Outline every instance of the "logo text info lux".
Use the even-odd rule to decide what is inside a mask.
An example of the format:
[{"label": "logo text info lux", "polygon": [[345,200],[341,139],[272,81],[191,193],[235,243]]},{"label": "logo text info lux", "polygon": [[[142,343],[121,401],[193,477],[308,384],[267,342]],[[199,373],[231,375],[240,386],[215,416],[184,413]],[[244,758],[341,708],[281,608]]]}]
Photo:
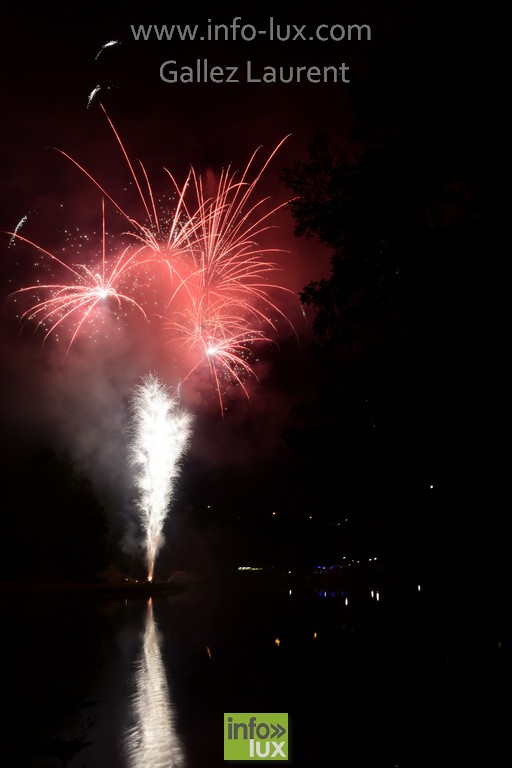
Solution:
[{"label": "logo text info lux", "polygon": [[224,713],[224,760],[288,760],[288,745],[287,741],[288,723],[288,713]]}]

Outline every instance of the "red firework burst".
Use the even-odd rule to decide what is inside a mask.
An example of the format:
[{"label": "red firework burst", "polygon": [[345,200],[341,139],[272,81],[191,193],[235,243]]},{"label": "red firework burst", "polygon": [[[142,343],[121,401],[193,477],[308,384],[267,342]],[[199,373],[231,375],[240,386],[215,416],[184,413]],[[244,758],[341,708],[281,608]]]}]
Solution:
[{"label": "red firework burst", "polygon": [[[209,369],[223,411],[223,381],[236,382],[249,395],[243,380],[254,374],[250,362],[254,344],[271,341],[276,332],[276,317],[288,320],[277,304],[276,292],[292,292],[271,279],[279,268],[273,259],[283,249],[262,247],[259,240],[273,227],[272,219],[289,201],[271,207],[268,197],[259,198],[256,193],[261,177],[287,137],[283,139],[257,168],[260,147],[254,151],[241,175],[229,169],[223,170],[213,193],[207,195],[200,175],[192,168],[182,186],[165,167],[174,203],[170,214],[160,209],[144,165],[139,163],[140,179],[116,128],[101,105],[126,162],[144,211],[143,219],[130,214],[91,173],[67,153],[60,150],[102,193],[102,260],[70,265],[41,246],[14,232],[10,237],[31,245],[62,270],[69,280],[30,285],[14,292],[11,296],[31,296],[36,302],[21,314],[21,321],[33,321],[45,331],[44,340],[64,327],[71,334],[66,353],[89,322],[94,323],[108,301],[119,310],[124,304],[136,309],[148,320],[138,289],[141,282],[130,277],[165,265],[167,299],[158,315],[163,320],[169,346],[178,345],[190,355],[184,379],[203,364]],[[105,198],[111,203],[128,225],[123,235],[132,240],[115,258],[106,258]]]}]

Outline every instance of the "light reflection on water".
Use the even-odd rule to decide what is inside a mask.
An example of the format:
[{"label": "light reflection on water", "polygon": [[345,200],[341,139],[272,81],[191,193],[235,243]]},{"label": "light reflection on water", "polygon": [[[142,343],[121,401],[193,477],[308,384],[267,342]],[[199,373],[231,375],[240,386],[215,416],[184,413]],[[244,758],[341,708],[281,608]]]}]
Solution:
[{"label": "light reflection on water", "polygon": [[[493,736],[485,741],[492,746],[508,733],[508,712],[501,704],[510,688],[510,624],[500,599],[480,590],[476,596],[465,587],[437,585],[421,578],[399,583],[375,578],[357,580],[306,585],[296,581],[257,587],[251,582],[233,585],[200,585],[175,594],[107,601],[53,601],[21,604],[4,625],[0,642],[3,684],[11,711],[4,723],[7,747],[0,748],[0,764],[15,768],[56,768],[64,763],[57,760],[56,747],[79,747],[67,768],[223,768],[223,712],[288,712],[291,724],[290,745],[294,768],[359,767],[466,768],[465,750],[473,748],[473,733],[483,733],[482,718]],[[53,739],[53,722],[64,691],[72,717],[76,700],[79,706],[77,724],[92,714],[95,722],[77,745],[71,740],[67,720],[58,740]],[[45,739],[45,759],[21,764],[16,753],[30,738],[33,751]],[[43,729],[37,721],[48,712]],[[457,727],[451,713],[460,713]],[[500,764],[486,759],[481,765]]]},{"label": "light reflection on water", "polygon": [[147,605],[146,622],[141,653],[137,661],[134,682],[135,689],[130,698],[132,720],[125,730],[124,741],[127,768],[181,768],[185,766],[185,760],[181,744],[175,728],[175,712],[171,703],[165,668],[162,658],[158,630],[154,618],[152,601],[150,597]]}]

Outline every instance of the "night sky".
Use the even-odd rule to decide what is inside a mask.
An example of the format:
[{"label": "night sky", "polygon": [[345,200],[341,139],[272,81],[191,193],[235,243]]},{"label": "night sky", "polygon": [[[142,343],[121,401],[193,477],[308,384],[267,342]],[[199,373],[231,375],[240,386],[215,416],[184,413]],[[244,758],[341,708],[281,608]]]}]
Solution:
[{"label": "night sky", "polygon": [[[494,563],[507,552],[509,404],[509,304],[504,234],[505,65],[498,20],[488,4],[481,17],[460,16],[438,3],[350,2],[338,5],[316,3],[305,12],[294,6],[229,8],[168,5],[166,12],[119,4],[92,13],[84,7],[13,13],[2,24],[0,51],[2,72],[1,231],[10,232],[26,216],[20,233],[54,254],[85,236],[101,247],[101,192],[57,148],[71,155],[135,218],[144,217],[128,166],[100,105],[104,106],[134,163],[141,159],[158,196],[169,189],[164,166],[182,183],[191,165],[210,184],[223,168],[242,169],[257,146],[263,160],[288,136],[258,185],[258,195],[275,207],[297,195],[300,179],[313,179],[316,186],[304,204],[286,205],[271,220],[277,227],[262,237],[262,246],[279,248],[279,307],[289,320],[278,319],[275,343],[259,346],[251,364],[259,380],[248,378],[250,403],[237,386],[226,391],[224,417],[208,377],[196,376],[183,385],[183,402],[195,415],[194,437],[183,467],[164,563],[195,566],[206,561],[236,562],[242,556],[266,560],[332,558],[346,550],[378,552],[390,561],[457,556]],[[67,452],[78,472],[89,478],[121,538],[130,530],[130,475],[126,465],[127,400],[134,385],[151,369],[174,388],[183,372],[155,321],[146,326],[132,313],[104,339],[77,340],[64,364],[67,339],[47,339],[28,322],[21,331],[10,301],[0,315],[2,452],[9,503],[24,518],[9,478],[32,484],[33,453],[41,447]],[[265,29],[271,15],[299,39],[175,42],[135,40],[131,28],[140,25],[229,23],[241,13],[242,23]],[[4,233],[0,276],[3,296],[38,279],[46,258]],[[267,67],[342,67],[346,82],[247,83],[247,60],[254,78]],[[165,61],[196,68],[196,60],[237,74],[240,82],[164,82],[159,74]],[[331,180],[295,165],[309,161],[311,144],[320,133],[353,165],[340,166],[331,154]],[[371,40],[319,42],[299,38],[322,23],[370,25]],[[339,253],[335,283],[322,308],[298,299],[309,283],[330,279],[332,253]],[[107,201],[107,230],[120,226],[119,217]],[[295,189],[285,182],[295,167]]]}]

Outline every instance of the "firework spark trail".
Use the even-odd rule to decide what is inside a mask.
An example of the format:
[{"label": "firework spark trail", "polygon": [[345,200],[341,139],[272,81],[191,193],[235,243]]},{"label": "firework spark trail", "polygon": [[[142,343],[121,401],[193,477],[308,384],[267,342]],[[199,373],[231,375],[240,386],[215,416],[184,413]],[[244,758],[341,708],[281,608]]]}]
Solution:
[{"label": "firework spark trail", "polygon": [[51,283],[20,289],[19,294],[48,294],[22,315],[22,320],[34,320],[48,330],[45,338],[56,328],[73,320],[76,324],[70,347],[86,321],[91,321],[100,302],[108,296],[136,307],[145,315],[139,295],[127,289],[120,293],[117,284],[125,274],[142,265],[153,264],[153,271],[165,267],[166,282],[159,282],[161,309],[155,312],[168,332],[167,343],[189,351],[191,358],[186,364],[181,380],[186,380],[201,364],[209,370],[223,412],[223,388],[236,382],[249,397],[242,379],[253,374],[249,362],[255,343],[270,342],[277,332],[277,319],[285,320],[294,332],[292,323],[278,306],[276,292],[294,293],[271,279],[280,268],[270,255],[283,252],[282,248],[263,248],[258,241],[273,227],[270,219],[289,202],[270,207],[268,197],[259,198],[255,193],[263,174],[287,137],[282,140],[258,166],[257,159],[261,147],[254,151],[242,173],[224,169],[213,192],[206,194],[201,176],[192,168],[181,186],[167,168],[163,168],[171,183],[172,207],[170,211],[159,205],[144,165],[133,162],[104,106],[99,103],[120,148],[143,210],[142,219],[114,198],[101,183],[74,158],[62,150],[57,150],[85,175],[124,219],[128,226],[121,236],[131,238],[133,250],[125,249],[109,273],[103,256],[102,270],[86,265],[69,266],[45,249],[14,233],[10,233],[14,239],[24,240],[67,270],[71,285]]},{"label": "firework spark trail", "polygon": [[[143,206],[148,223],[145,224],[127,212],[88,171],[66,152],[58,150],[89,178],[134,229],[124,234],[133,236],[137,241],[168,261],[171,274],[176,270],[178,276],[192,263],[196,272],[201,273],[204,290],[210,290],[212,286],[226,295],[234,291],[244,291],[254,297],[270,301],[265,290],[277,288],[285,291],[280,285],[267,285],[265,273],[277,270],[278,266],[262,257],[268,253],[283,253],[281,248],[262,249],[255,238],[272,228],[266,221],[290,203],[287,201],[263,213],[259,212],[269,198],[263,198],[252,203],[253,193],[265,170],[289,136],[279,142],[250,182],[249,179],[259,148],[253,153],[240,178],[230,168],[222,172],[215,194],[206,198],[201,178],[192,167],[182,187],[178,184],[172,173],[164,167],[178,200],[170,220],[163,228],[155,202],[155,197],[144,165],[139,161],[144,183],[139,180],[133,164],[119,134],[104,107],[100,104],[123,155]],[[187,204],[186,193],[192,185],[195,195],[194,205]],[[279,311],[273,303],[273,310]]]},{"label": "firework spark trail", "polygon": [[95,58],[97,60],[103,51],[107,48],[112,47],[112,46],[121,44],[122,43],[118,40],[110,40],[101,47]]},{"label": "firework spark trail", "polygon": [[253,374],[247,362],[255,342],[269,342],[271,332],[276,332],[275,316],[283,319],[293,327],[272,296],[277,292],[294,292],[268,279],[279,270],[278,264],[269,259],[270,254],[284,253],[280,248],[262,248],[257,240],[274,226],[269,222],[289,201],[267,209],[268,198],[256,198],[255,192],[265,170],[288,137],[283,138],[257,169],[258,147],[240,175],[229,167],[222,171],[214,193],[207,195],[200,175],[192,167],[183,185],[179,185],[172,173],[165,167],[176,201],[171,217],[165,217],[158,209],[154,192],[144,165],[139,161],[140,178],[119,134],[101,102],[101,108],[120,148],[144,211],[145,221],[128,213],[87,170],[68,154],[59,149],[102,193],[125,219],[130,229],[124,233],[134,239],[141,249],[147,248],[147,259],[167,265],[169,298],[166,311],[159,314],[169,332],[167,344],[177,344],[193,353],[193,358],[182,378],[186,380],[199,366],[198,357],[209,370],[218,396],[221,413],[224,409],[221,381],[238,383],[248,397],[248,392],[242,381],[244,376]]},{"label": "firework spark trail", "polygon": [[72,282],[60,283],[39,283],[21,288],[8,295],[7,300],[29,294],[39,297],[42,293],[46,298],[37,299],[36,303],[21,314],[21,321],[36,321],[36,327],[45,329],[43,343],[62,326],[71,328],[71,336],[66,353],[67,356],[74,341],[83,329],[86,322],[93,319],[95,311],[105,308],[105,302],[112,300],[118,309],[125,303],[139,311],[147,322],[147,316],[143,308],[136,300],[121,289],[121,285],[131,271],[140,269],[145,262],[141,257],[142,249],[134,250],[126,247],[116,258],[106,260],[106,239],[104,203],[102,203],[102,244],[101,263],[69,265],[52,253],[18,233],[19,227],[9,233],[15,241],[18,240],[31,246],[64,269],[65,273],[70,275]]},{"label": "firework spark trail", "polygon": [[134,390],[130,403],[132,422],[130,431],[131,439],[129,451],[130,464],[135,469],[135,484],[139,493],[137,504],[143,529],[146,539],[146,552],[149,580],[153,579],[155,558],[162,541],[162,530],[174,492],[175,483],[179,475],[182,457],[190,441],[192,421],[191,415],[180,408],[179,394],[171,395],[160,379],[153,374],[148,374]]},{"label": "firework spark trail", "polygon": [[[243,382],[244,376],[256,376],[248,363],[254,343],[272,341],[269,334],[277,330],[272,315],[287,319],[271,295],[276,291],[293,292],[268,280],[268,274],[278,271],[279,266],[268,258],[268,254],[283,252],[276,248],[261,248],[257,238],[272,228],[268,220],[288,203],[265,210],[268,198],[253,200],[255,189],[269,163],[287,137],[277,146],[249,181],[258,150],[254,152],[241,175],[232,172],[230,167],[221,174],[215,191],[210,197],[205,196],[202,180],[192,168],[191,175],[195,197],[194,214],[191,220],[193,227],[187,232],[188,260],[168,265],[177,283],[169,302],[170,315],[163,316],[164,328],[170,332],[167,344],[180,343],[209,367],[222,414],[224,410],[221,380],[238,383],[248,398],[248,391]],[[187,379],[201,364],[194,360],[182,380]],[[186,308],[176,310],[181,300]]]},{"label": "firework spark trail", "polygon": [[74,158],[62,149],[55,149],[81,171],[96,187],[126,221],[131,228],[122,234],[132,238],[142,247],[146,247],[156,260],[181,257],[189,251],[190,239],[199,225],[196,214],[191,214],[187,208],[185,198],[191,175],[190,172],[181,188],[169,169],[164,168],[171,182],[173,194],[177,194],[178,201],[169,217],[158,213],[153,190],[145,166],[139,161],[140,170],[143,177],[141,181],[117,130],[106,112],[104,106],[100,102],[100,106],[104,113],[123,155],[144,210],[145,222],[125,210],[118,201],[113,198],[102,184]]},{"label": "firework spark trail", "polygon": [[[263,247],[260,242],[274,226],[270,220],[290,201],[271,207],[268,198],[255,195],[263,174],[287,136],[257,168],[258,148],[240,174],[228,168],[222,171],[214,190],[206,192],[201,176],[192,168],[181,186],[168,169],[164,168],[172,187],[164,208],[154,192],[143,163],[133,163],[115,127],[101,103],[101,107],[120,148],[138,196],[139,216],[126,203],[119,202],[88,170],[63,150],[58,149],[102,194],[102,252],[87,263],[70,264],[43,247],[19,234],[23,219],[10,235],[12,243],[19,241],[31,246],[68,279],[34,284],[13,292],[10,297],[31,297],[35,303],[21,315],[21,321],[32,321],[45,331],[44,340],[60,329],[72,331],[66,355],[81,332],[101,319],[105,301],[114,304],[118,312],[123,304],[137,309],[148,320],[139,289],[138,275],[151,264],[151,280],[162,266],[166,280],[159,286],[166,295],[157,314],[168,333],[168,343],[186,351],[182,382],[203,366],[208,370],[224,415],[224,390],[236,383],[249,399],[246,378],[256,375],[251,366],[255,344],[272,343],[280,318],[293,327],[274,297],[276,291],[294,293],[270,278],[279,268],[270,254],[284,253],[281,248]],[[146,541],[148,580],[153,578],[155,561],[183,455],[190,440],[192,417],[180,409],[178,396],[171,396],[158,377],[149,374],[135,390],[130,405],[133,416],[129,454],[139,495],[137,505]],[[126,222],[121,238],[129,237],[130,246],[116,248],[116,257],[106,259],[105,199]],[[99,91],[99,85],[90,94],[88,107]]]},{"label": "firework spark trail", "polygon": [[99,92],[101,89],[101,85],[98,84],[93,88],[88,97],[87,109],[88,108],[89,108],[93,100]]},{"label": "firework spark trail", "polygon": [[12,247],[16,242],[16,238],[18,235],[19,231],[28,220],[28,215],[24,215],[19,221],[14,229],[12,233],[7,233],[12,235],[11,236],[8,247]]},{"label": "firework spark trail", "polygon": [[224,299],[218,299],[215,303],[210,297],[206,302],[200,293],[197,297],[190,296],[182,311],[175,311],[170,319],[163,318],[164,322],[163,327],[170,333],[166,343],[180,348],[186,352],[185,358],[190,361],[188,370],[181,381],[186,381],[200,367],[207,365],[217,394],[221,413],[224,414],[223,390],[225,382],[238,384],[249,400],[249,393],[245,383],[246,378],[257,378],[249,362],[252,356],[254,343],[273,343],[271,337],[261,328],[255,328],[254,324],[248,325],[247,318],[234,311],[229,302]]}]

